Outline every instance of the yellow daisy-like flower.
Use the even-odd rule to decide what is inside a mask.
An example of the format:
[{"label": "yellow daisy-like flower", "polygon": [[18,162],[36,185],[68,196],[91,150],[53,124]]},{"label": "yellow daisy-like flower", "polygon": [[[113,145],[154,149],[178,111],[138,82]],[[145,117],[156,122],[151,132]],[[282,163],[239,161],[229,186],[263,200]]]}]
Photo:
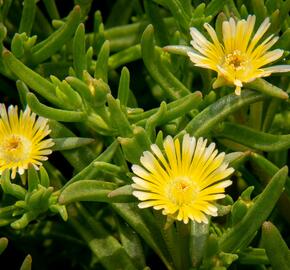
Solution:
[{"label": "yellow daisy-like flower", "polygon": [[134,182],[133,187],[133,195],[137,197],[141,201],[138,206],[142,208],[152,207],[157,210],[163,209],[162,213],[188,224],[189,219],[198,222],[208,223],[207,215],[213,216],[217,216],[217,208],[214,203],[217,199],[225,198],[224,189],[233,183],[229,180],[223,180],[235,171],[233,168],[228,168],[228,164],[224,161],[225,153],[218,154],[214,142],[207,146],[207,140],[202,138],[196,139],[185,134],[181,145],[178,139],[174,140],[169,135],[165,140],[163,144],[165,154],[163,154],[159,147],[155,144],[151,145],[151,151],[145,151],[139,162],[144,166],[133,165],[132,169],[136,176],[132,178]]},{"label": "yellow daisy-like flower", "polygon": [[188,52],[188,55],[193,63],[197,66],[213,70],[219,74],[212,87],[216,88],[225,85],[235,85],[235,94],[240,95],[241,89],[244,83],[250,82],[257,78],[268,76],[272,73],[277,72],[285,72],[290,71],[290,65],[280,65],[262,68],[264,66],[280,58],[284,50],[278,49],[267,51],[277,42],[278,38],[271,35],[258,45],[257,45],[270,26],[269,18],[266,18],[252,38],[256,17],[249,14],[247,20],[240,20],[237,22],[232,18],[223,22],[222,27],[223,45],[219,40],[215,31],[209,24],[205,23],[204,26],[211,38],[212,42],[208,40],[195,28],[190,28],[190,33],[193,39],[191,43],[196,52]]},{"label": "yellow daisy-like flower", "polygon": [[36,114],[31,112],[30,108],[28,106],[23,113],[23,111],[20,112],[20,116],[18,116],[18,110],[17,106],[9,106],[8,111],[7,112],[4,104],[0,104],[0,175],[6,169],[11,169],[12,171],[11,177],[15,178],[17,171],[21,176],[28,167],[30,163],[36,169],[47,159],[46,155],[53,153],[49,148],[54,145],[52,139],[47,139],[43,140],[50,132],[47,122],[48,120],[42,117],[36,118]]}]

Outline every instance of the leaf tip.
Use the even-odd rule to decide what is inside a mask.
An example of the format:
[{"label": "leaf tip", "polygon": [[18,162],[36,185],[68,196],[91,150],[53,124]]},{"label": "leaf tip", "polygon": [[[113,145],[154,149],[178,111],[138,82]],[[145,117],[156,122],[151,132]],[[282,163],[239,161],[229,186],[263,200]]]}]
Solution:
[{"label": "leaf tip", "polygon": [[2,57],[4,58],[10,56],[12,53],[8,50],[4,48],[2,52]]},{"label": "leaf tip", "polygon": [[265,221],[262,225],[262,229],[263,233],[266,233],[273,229],[273,224],[269,221]]}]

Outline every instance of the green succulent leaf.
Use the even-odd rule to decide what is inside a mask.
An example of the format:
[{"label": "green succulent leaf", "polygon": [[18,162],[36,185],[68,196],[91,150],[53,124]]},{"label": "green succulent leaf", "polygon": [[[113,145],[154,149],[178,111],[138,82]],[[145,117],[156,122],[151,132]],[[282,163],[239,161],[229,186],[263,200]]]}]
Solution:
[{"label": "green succulent leaf", "polygon": [[273,151],[277,151],[281,150],[288,149],[290,145],[290,135],[276,135],[257,131],[251,128],[233,123],[225,122],[219,129],[219,131],[214,135],[217,137],[221,137],[226,138],[247,146],[255,149],[269,152]]},{"label": "green succulent leaf", "polygon": [[237,225],[234,226],[225,233],[222,236],[219,241],[220,249],[225,252],[235,252],[245,245],[251,238],[267,218],[273,209],[283,190],[287,175],[288,171],[288,167],[283,167],[274,175],[268,185],[256,200],[253,206],[248,210],[246,214]]},{"label": "green succulent leaf", "polygon": [[262,240],[263,246],[264,246],[271,265],[274,269],[289,270],[290,268],[290,252],[278,229],[270,222],[264,222],[262,228]]}]

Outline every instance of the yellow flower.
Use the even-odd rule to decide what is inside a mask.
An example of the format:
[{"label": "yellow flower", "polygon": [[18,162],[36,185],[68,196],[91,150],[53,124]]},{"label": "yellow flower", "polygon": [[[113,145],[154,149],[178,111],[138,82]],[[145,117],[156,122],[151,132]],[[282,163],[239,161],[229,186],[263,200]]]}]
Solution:
[{"label": "yellow flower", "polygon": [[217,80],[213,83],[213,89],[224,85],[235,85],[235,94],[240,95],[241,88],[243,84],[255,80],[256,78],[268,76],[274,72],[285,72],[290,71],[290,65],[281,65],[262,68],[264,66],[280,58],[284,50],[278,49],[267,51],[277,42],[278,38],[271,35],[258,45],[259,41],[268,29],[270,25],[269,18],[266,18],[252,38],[256,16],[249,15],[247,20],[240,20],[237,22],[232,18],[223,22],[222,27],[223,44],[221,44],[214,29],[209,24],[205,23],[204,26],[211,38],[212,42],[208,40],[195,28],[191,28],[190,32],[193,39],[191,43],[196,52],[188,52],[188,56],[195,65],[200,67],[215,70],[218,74]]},{"label": "yellow flower", "polygon": [[213,216],[217,216],[217,208],[214,201],[225,197],[224,190],[233,182],[224,179],[234,172],[233,168],[228,168],[228,164],[224,161],[225,153],[218,153],[213,142],[206,148],[207,140],[202,138],[196,139],[185,134],[181,145],[178,139],[174,140],[168,135],[163,144],[165,153],[163,154],[159,147],[155,144],[151,145],[151,151],[145,151],[139,162],[144,166],[133,165],[132,170],[136,176],[132,178],[134,182],[132,186],[134,190],[132,194],[142,201],[137,205],[141,208],[152,207],[157,210],[163,209],[162,213],[187,224],[190,219],[199,222],[208,223],[207,215]]},{"label": "yellow flower", "polygon": [[17,106],[9,106],[8,111],[7,112],[4,104],[0,104],[0,175],[6,169],[11,169],[12,171],[11,177],[15,178],[17,171],[21,176],[31,163],[36,170],[47,158],[46,155],[53,153],[49,148],[54,144],[51,138],[43,140],[50,132],[47,122],[48,120],[42,117],[36,118],[36,114],[31,112],[30,108],[28,106],[23,113],[23,111],[20,112],[20,116],[18,116],[18,110]]}]

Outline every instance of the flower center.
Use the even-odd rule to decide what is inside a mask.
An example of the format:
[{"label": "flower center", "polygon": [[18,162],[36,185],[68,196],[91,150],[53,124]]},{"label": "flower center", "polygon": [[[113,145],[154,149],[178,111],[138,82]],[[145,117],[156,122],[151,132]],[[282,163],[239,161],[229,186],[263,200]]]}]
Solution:
[{"label": "flower center", "polygon": [[7,162],[18,162],[26,159],[29,157],[31,145],[31,142],[26,139],[25,137],[16,135],[12,135],[7,138],[4,139],[0,145],[0,158],[6,161]]},{"label": "flower center", "polygon": [[197,196],[199,191],[198,185],[188,177],[186,176],[181,176],[174,179],[168,184],[167,191],[166,193],[170,201],[171,201],[175,204],[179,205],[188,204],[193,202]]},{"label": "flower center", "polygon": [[225,58],[225,64],[235,70],[239,70],[244,69],[247,62],[245,54],[243,53],[239,50],[234,50],[233,52],[226,55]]}]

